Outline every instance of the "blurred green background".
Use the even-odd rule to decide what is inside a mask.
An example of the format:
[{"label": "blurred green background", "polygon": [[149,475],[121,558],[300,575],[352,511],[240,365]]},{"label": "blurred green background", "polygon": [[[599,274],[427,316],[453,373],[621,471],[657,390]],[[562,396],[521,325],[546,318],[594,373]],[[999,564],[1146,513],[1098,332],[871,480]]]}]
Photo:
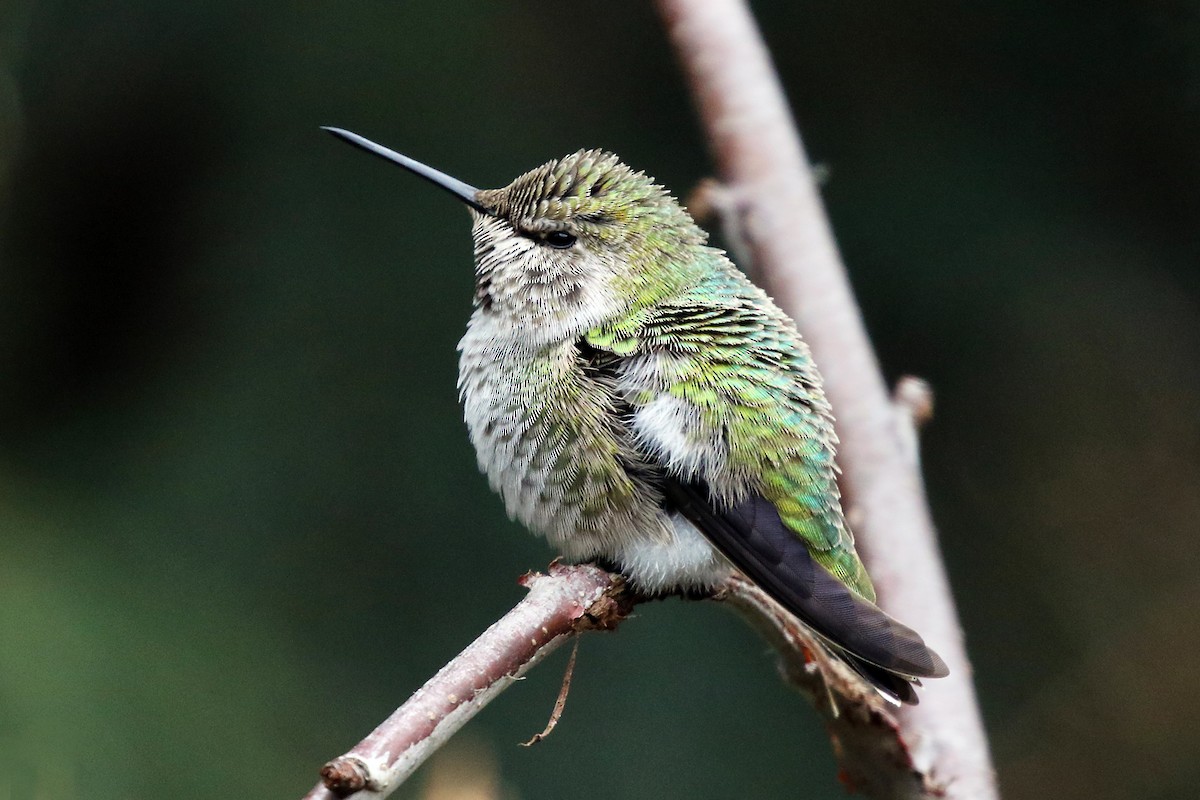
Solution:
[{"label": "blurred green background", "polygon": [[[660,24],[647,4],[518,2],[196,3],[3,0],[0,6],[0,799],[299,797],[322,762],[350,746],[522,594],[514,579],[553,554],[506,517],[476,469],[457,406],[455,345],[467,319],[472,280],[467,215],[450,198],[318,132],[321,123],[350,127],[481,186],[498,186],[539,163],[586,145],[610,148],[685,196],[712,167]],[[1200,622],[1200,10],[1195,2],[799,3],[754,3],[815,160],[828,169],[827,206],[887,373],[923,375],[937,390],[937,417],[924,436],[927,477],[1007,798],[1195,798],[1200,790]],[[566,656],[559,654],[470,723],[461,760],[512,798],[842,798],[826,736],[803,700],[779,683],[767,650],[734,615],[706,603],[646,605],[618,634],[586,638],[562,725],[538,748],[515,747],[546,723]],[[433,796],[428,772],[398,796]]]}]

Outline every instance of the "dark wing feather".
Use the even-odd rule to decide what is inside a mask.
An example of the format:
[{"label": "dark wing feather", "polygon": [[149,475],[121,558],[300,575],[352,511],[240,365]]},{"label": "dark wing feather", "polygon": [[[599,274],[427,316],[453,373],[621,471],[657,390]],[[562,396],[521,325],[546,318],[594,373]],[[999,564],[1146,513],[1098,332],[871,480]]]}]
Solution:
[{"label": "dark wing feather", "polygon": [[916,696],[911,684],[921,677],[942,677],[949,672],[940,657],[926,646],[918,634],[848,588],[814,560],[805,544],[784,524],[773,504],[757,494],[730,508],[719,509],[713,505],[708,488],[700,482],[684,482],[668,477],[663,484],[665,499],[696,526],[739,569],[836,649],[865,679],[902,702],[916,703]]}]

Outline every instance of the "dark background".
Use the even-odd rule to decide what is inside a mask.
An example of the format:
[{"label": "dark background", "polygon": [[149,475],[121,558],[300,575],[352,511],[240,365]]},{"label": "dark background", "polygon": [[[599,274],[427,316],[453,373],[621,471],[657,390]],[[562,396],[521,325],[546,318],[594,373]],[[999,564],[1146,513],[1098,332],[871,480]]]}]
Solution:
[{"label": "dark background", "polygon": [[[514,579],[554,554],[509,521],[477,472],[456,399],[456,342],[465,325],[472,283],[467,215],[449,197],[318,132],[319,124],[345,125],[486,188],[579,147],[608,147],[684,196],[712,167],[658,20],[644,3],[342,2],[3,2],[0,6],[0,798],[299,797],[319,765],[351,745],[522,594]],[[1200,623],[1200,11],[1190,2],[797,3],[754,3],[815,161],[829,171],[823,194],[888,377],[918,373],[937,389],[937,418],[924,436],[927,476],[1003,786],[1009,798],[1194,798],[1200,789]],[[806,703],[778,681],[769,652],[737,618],[707,603],[649,604],[618,633],[584,640],[571,697],[558,731],[535,749],[516,747],[546,723],[566,657],[558,654],[471,723],[441,767],[467,769],[505,798],[841,798],[827,739]],[[427,771],[397,796],[440,798]]]}]

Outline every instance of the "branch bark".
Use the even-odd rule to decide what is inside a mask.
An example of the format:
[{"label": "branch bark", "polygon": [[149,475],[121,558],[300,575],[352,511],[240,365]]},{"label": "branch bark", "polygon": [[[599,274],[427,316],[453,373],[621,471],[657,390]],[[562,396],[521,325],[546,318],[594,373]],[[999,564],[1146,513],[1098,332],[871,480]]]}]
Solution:
[{"label": "branch bark", "polygon": [[801,327],[825,379],[826,392],[837,415],[844,494],[864,556],[885,607],[898,618],[916,626],[952,669],[949,678],[931,682],[923,692],[921,705],[898,712],[899,728],[915,756],[916,766],[945,797],[984,800],[998,796],[963,639],[924,494],[922,480],[902,420],[888,394],[824,212],[813,176],[782,90],[750,11],[742,0],[656,0],[693,94],[722,179],[740,201],[741,225],[759,280]]}]

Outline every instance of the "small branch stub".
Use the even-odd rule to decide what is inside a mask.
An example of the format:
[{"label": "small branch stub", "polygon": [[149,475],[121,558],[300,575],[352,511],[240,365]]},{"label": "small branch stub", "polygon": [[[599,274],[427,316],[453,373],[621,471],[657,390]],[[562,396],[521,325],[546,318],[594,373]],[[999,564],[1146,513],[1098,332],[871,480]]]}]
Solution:
[{"label": "small branch stub", "polygon": [[920,451],[919,432],[932,420],[934,412],[934,396],[932,388],[927,381],[915,376],[905,375],[898,380],[893,391],[892,401],[897,417],[897,430],[902,450],[912,468],[916,470],[920,470]]},{"label": "small branch stub", "polygon": [[366,787],[368,783],[368,770],[367,766],[354,757],[342,756],[328,763],[321,768],[320,775],[325,786],[339,797],[344,797]]},{"label": "small branch stub", "polygon": [[920,430],[933,419],[934,411],[934,395],[933,390],[929,383],[920,377],[909,375],[904,375],[897,382],[893,392],[893,401],[898,408],[906,413],[914,428]]}]

